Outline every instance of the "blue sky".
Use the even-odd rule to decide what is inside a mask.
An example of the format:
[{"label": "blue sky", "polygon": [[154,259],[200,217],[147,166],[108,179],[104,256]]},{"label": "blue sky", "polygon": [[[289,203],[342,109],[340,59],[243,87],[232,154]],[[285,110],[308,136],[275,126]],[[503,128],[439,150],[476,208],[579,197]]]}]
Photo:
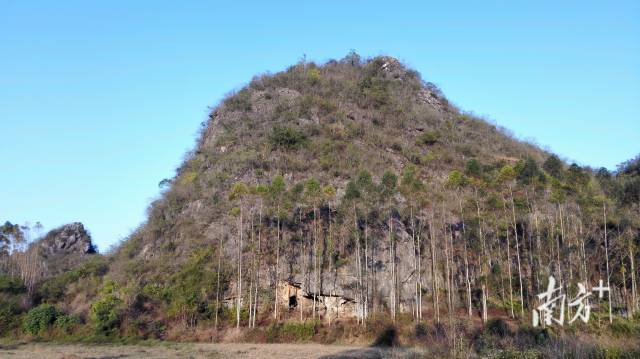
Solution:
[{"label": "blue sky", "polygon": [[47,229],[72,221],[83,221],[102,250],[124,238],[145,219],[145,208],[158,194],[158,181],[173,175],[185,152],[193,147],[199,125],[224,94],[247,83],[254,74],[280,71],[306,54],[309,60],[321,62],[342,57],[352,48],[364,56],[394,55],[419,71],[425,79],[440,86],[449,99],[465,110],[481,115],[582,165],[614,167],[640,151],[640,1],[537,1],[403,2],[375,1],[269,2],[153,1],[47,1],[0,0],[0,158],[3,170],[0,179],[0,219],[19,223],[41,221]]}]

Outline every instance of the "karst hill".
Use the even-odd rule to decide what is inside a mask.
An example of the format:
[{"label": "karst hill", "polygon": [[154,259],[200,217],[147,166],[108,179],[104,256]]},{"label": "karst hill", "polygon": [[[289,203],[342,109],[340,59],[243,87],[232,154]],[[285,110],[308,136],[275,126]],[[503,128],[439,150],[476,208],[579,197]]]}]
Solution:
[{"label": "karst hill", "polygon": [[186,155],[173,178],[161,180],[162,195],[149,206],[148,219],[109,255],[88,261],[81,275],[57,277],[56,290],[39,295],[40,301],[59,305],[63,311],[77,314],[104,335],[136,333],[145,337],[172,338],[198,338],[213,329],[259,327],[293,321],[302,323],[297,329],[312,336],[319,334],[304,323],[348,323],[362,327],[379,320],[444,323],[453,328],[463,318],[471,328],[500,317],[514,323],[529,323],[539,293],[545,290],[551,275],[570,296],[577,294],[577,283],[595,283],[602,278],[611,288],[611,297],[593,303],[601,321],[632,316],[638,309],[638,267],[640,183],[637,171],[638,159],[624,163],[616,173],[565,163],[555,155],[510,136],[507,131],[456,108],[437,87],[394,58],[385,56],[363,59],[353,52],[344,58],[320,64],[300,62],[279,73],[255,76],[245,87],[227,96],[203,123],[195,148]]}]

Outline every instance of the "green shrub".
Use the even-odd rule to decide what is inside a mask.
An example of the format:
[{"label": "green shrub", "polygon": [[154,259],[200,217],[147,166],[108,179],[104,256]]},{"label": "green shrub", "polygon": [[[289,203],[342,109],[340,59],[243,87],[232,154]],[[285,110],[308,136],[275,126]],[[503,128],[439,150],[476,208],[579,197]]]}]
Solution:
[{"label": "green shrub", "polygon": [[[236,311],[237,305],[232,305],[230,306],[226,306],[219,308],[220,319],[226,321],[230,321],[235,323],[237,314]],[[248,307],[244,306],[240,310],[240,321],[243,322],[248,320],[249,316],[249,312]],[[213,316],[215,313],[215,304],[214,303],[213,308],[208,309]]]},{"label": "green shrub", "polygon": [[0,293],[15,294],[19,294],[25,292],[26,288],[21,280],[17,277],[12,277],[4,274],[0,276]]},{"label": "green shrub", "polygon": [[101,298],[92,304],[90,311],[90,316],[95,325],[96,334],[103,335],[110,335],[117,329],[120,323],[120,308],[122,301],[117,297],[118,289],[114,282],[107,281],[101,291]]},{"label": "green shrub", "polygon": [[51,278],[45,281],[37,288],[36,295],[36,299],[42,302],[56,302],[61,300],[64,296],[65,290],[70,283],[76,282],[82,278],[97,277],[102,276],[107,272],[108,268],[104,258],[100,256],[95,256],[88,260],[78,267],[61,275]]},{"label": "green shrub", "polygon": [[433,145],[437,143],[440,137],[439,133],[435,131],[426,131],[418,136],[416,140],[416,144],[421,145],[425,145],[429,146]]},{"label": "green shrub", "polygon": [[2,301],[4,302],[0,302],[0,336],[4,334],[7,331],[15,327],[20,322],[18,321],[19,317],[20,311],[18,307],[15,303]]},{"label": "green shrub", "polygon": [[320,71],[316,68],[312,68],[307,71],[307,77],[311,85],[314,85],[320,82],[321,76],[321,75]]},{"label": "green shrub", "polygon": [[246,90],[243,90],[229,97],[224,101],[224,105],[231,110],[238,111],[251,111],[252,107],[251,102],[251,96],[250,92]]},{"label": "green shrub", "polygon": [[429,330],[428,326],[424,323],[417,323],[414,328],[414,333],[416,338],[420,339],[424,338],[429,334]]},{"label": "green shrub", "polygon": [[38,335],[51,326],[55,322],[57,318],[60,314],[58,310],[52,305],[48,304],[41,304],[28,312],[24,320],[24,331],[29,334],[34,335]]},{"label": "green shrub", "polygon": [[269,141],[273,146],[290,150],[299,148],[306,144],[308,138],[302,132],[294,128],[281,126],[277,126],[273,128],[272,132],[269,137]]},{"label": "green shrub", "polygon": [[534,350],[523,350],[525,351],[507,349],[499,353],[495,358],[504,359],[538,359],[544,357],[540,353]]},{"label": "green shrub", "polygon": [[367,76],[361,81],[359,85],[361,93],[365,100],[366,101],[365,106],[371,106],[375,108],[379,108],[387,104],[391,101],[391,97],[388,90],[389,81],[378,77]]},{"label": "green shrub", "polygon": [[498,336],[500,337],[504,337],[511,334],[510,330],[507,323],[503,319],[495,318],[496,319],[491,319],[487,322],[485,330],[492,335]]},{"label": "green shrub", "polygon": [[112,334],[114,330],[118,327],[120,320],[119,312],[117,308],[121,302],[116,297],[111,296],[97,301],[91,307],[91,318],[95,323],[95,328],[97,333],[107,335]]},{"label": "green shrub", "polygon": [[479,161],[473,158],[469,160],[468,160],[465,166],[465,173],[467,176],[476,177],[480,177],[482,173],[482,167]]},{"label": "green shrub", "polygon": [[640,351],[633,349],[622,348],[612,347],[596,347],[598,348],[593,348],[589,354],[589,358],[616,359],[629,359],[636,358],[640,357]]},{"label": "green shrub", "polygon": [[528,326],[523,326],[518,329],[516,335],[520,341],[530,346],[537,345],[544,345],[548,343],[551,339],[551,335],[550,331],[546,328],[536,328]]},{"label": "green shrub", "polygon": [[627,337],[640,336],[640,325],[637,324],[629,320],[627,320],[616,318],[612,324],[610,325],[610,329],[613,335],[620,337]]},{"label": "green shrub", "polygon": [[286,322],[283,324],[275,324],[268,327],[266,333],[267,341],[272,342],[290,342],[294,341],[301,342],[311,340],[315,332],[316,322],[311,321],[302,323],[296,322]]},{"label": "green shrub", "polygon": [[68,315],[62,314],[64,315],[59,315],[55,321],[55,326],[59,328],[66,333],[67,333],[71,332],[73,328],[79,324],[80,324],[80,317],[76,315]]},{"label": "green shrub", "polygon": [[306,341],[310,340],[313,336],[315,331],[315,323],[313,322],[300,323],[294,322],[287,322],[282,326],[281,333],[282,336],[288,339],[292,339],[296,341]]}]

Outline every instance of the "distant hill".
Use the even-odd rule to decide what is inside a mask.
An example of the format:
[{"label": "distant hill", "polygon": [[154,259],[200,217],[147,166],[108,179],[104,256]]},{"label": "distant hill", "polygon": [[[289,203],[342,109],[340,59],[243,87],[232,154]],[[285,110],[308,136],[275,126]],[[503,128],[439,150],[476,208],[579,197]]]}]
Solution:
[{"label": "distant hill", "polygon": [[48,232],[42,239],[35,243],[38,252],[46,266],[45,271],[49,275],[55,275],[60,274],[73,268],[79,264],[86,256],[98,253],[92,241],[90,234],[84,227],[82,223],[75,222],[69,224],[63,225]]}]

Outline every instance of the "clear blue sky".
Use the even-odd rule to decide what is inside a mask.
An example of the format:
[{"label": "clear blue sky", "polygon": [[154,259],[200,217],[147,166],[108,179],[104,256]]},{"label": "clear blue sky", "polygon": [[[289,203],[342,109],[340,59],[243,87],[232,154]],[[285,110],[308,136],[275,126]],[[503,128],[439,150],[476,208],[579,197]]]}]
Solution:
[{"label": "clear blue sky", "polygon": [[640,152],[640,4],[636,1],[510,1],[430,2],[368,1],[276,2],[268,1],[219,3],[178,1],[46,1],[0,0],[0,162],[0,220],[42,222],[48,229],[67,222],[82,221],[89,228],[102,251],[123,238],[144,219],[146,206],[158,193],[158,181],[172,176],[184,153],[193,147],[196,131],[208,112],[226,93],[247,83],[255,73],[280,71],[306,54],[308,59],[319,62],[342,57],[352,48],[364,56],[386,54],[398,57],[422,73],[424,78],[439,85],[448,97],[461,108],[489,118],[524,138],[530,138],[579,164],[612,167]]}]

